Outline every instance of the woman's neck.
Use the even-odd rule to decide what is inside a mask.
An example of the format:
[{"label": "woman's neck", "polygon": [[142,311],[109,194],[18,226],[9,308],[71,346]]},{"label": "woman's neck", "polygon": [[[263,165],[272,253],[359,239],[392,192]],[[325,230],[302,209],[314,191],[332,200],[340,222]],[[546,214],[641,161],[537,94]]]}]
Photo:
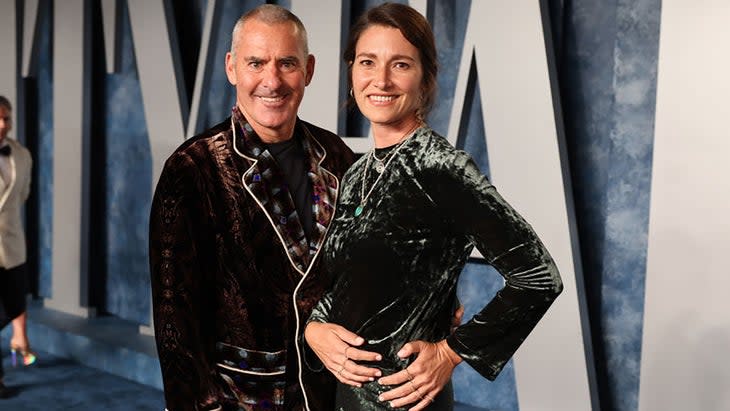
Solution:
[{"label": "woman's neck", "polygon": [[410,134],[418,128],[422,123],[415,118],[413,118],[394,124],[371,124],[371,130],[376,148],[382,148],[391,146],[399,143],[405,139]]}]

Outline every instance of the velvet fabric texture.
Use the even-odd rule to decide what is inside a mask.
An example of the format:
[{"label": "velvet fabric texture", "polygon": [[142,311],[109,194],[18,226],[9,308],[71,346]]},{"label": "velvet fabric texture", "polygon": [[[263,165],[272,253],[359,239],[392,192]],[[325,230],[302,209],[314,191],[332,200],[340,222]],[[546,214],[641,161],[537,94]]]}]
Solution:
[{"label": "velvet fabric texture", "polygon": [[[395,355],[405,343],[414,340],[435,342],[445,339],[451,348],[485,378],[494,379],[562,290],[562,282],[553,260],[532,228],[499,194],[479,170],[468,154],[455,148],[425,125],[404,141],[365,203],[359,216],[355,211],[379,174],[366,155],[357,161],[344,177],[336,215],[323,249],[324,263],[333,285],[314,310],[310,320],[337,323],[366,339],[363,349],[380,353],[384,359],[376,365],[387,375],[406,367],[414,358],[402,360]],[[458,278],[474,246],[504,278],[506,284],[477,315],[451,333],[450,326]],[[379,410],[392,409],[377,401],[377,395],[387,389],[372,381],[360,388],[338,384],[336,410]],[[451,410],[451,401],[440,407],[435,403],[428,409]],[[367,165],[371,167],[363,188],[363,177]]]},{"label": "velvet fabric texture", "polygon": [[[154,196],[150,221],[150,253],[155,331],[167,406],[169,411],[214,409],[233,410],[304,410],[304,397],[300,388],[298,345],[303,323],[324,291],[325,285],[318,256],[325,234],[334,214],[340,178],[353,160],[353,155],[338,136],[300,120],[296,123],[295,132],[302,140],[308,159],[308,176],[313,186],[312,207],[315,228],[311,239],[306,238],[287,187],[274,159],[243,116],[235,108],[232,118],[186,141],[167,159]],[[302,371],[311,391],[307,397],[311,409],[322,410],[332,409],[334,378],[326,372],[314,373],[305,366]]]}]

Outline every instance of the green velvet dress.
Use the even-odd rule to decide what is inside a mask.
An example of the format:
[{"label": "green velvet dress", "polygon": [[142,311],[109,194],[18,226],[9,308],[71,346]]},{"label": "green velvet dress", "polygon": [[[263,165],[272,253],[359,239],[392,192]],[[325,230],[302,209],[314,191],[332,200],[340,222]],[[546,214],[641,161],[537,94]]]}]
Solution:
[{"label": "green velvet dress", "polygon": [[[357,215],[363,193],[367,194],[379,174],[368,154],[358,160],[344,176],[335,217],[323,247],[323,262],[332,279],[332,286],[314,310],[310,320],[337,323],[363,337],[367,341],[362,348],[382,354],[383,360],[375,365],[387,375],[402,369],[416,358],[401,360],[395,355],[405,343],[414,340],[435,342],[445,339],[451,348],[485,378],[494,379],[562,290],[562,282],[553,260],[531,227],[500,195],[481,173],[469,155],[451,146],[446,139],[424,125],[398,147],[378,150],[377,157],[392,155],[392,159]],[[458,278],[474,246],[504,278],[505,285],[479,313],[452,333],[450,327]],[[391,388],[379,385],[376,381],[359,388],[338,384],[336,410],[391,410],[376,397]],[[449,384],[428,410],[452,410],[452,392]],[[367,166],[368,171],[363,190],[363,177]]]}]

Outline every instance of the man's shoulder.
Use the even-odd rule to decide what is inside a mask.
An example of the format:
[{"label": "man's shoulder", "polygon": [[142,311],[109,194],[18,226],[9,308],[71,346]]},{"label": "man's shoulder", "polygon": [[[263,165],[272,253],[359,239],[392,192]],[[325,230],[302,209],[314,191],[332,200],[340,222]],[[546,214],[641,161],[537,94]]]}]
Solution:
[{"label": "man's shoulder", "polygon": [[166,160],[163,169],[163,174],[180,176],[190,174],[198,174],[201,168],[209,164],[212,157],[213,147],[220,146],[229,138],[230,120],[228,119],[207,129],[196,135],[187,139],[172,152]]},{"label": "man's shoulder", "polygon": [[227,119],[222,122],[199,133],[194,136],[187,139],[173,151],[168,160],[169,161],[177,157],[198,157],[207,153],[214,140],[225,139],[227,138],[230,130],[230,119]]},{"label": "man's shoulder", "polygon": [[344,142],[340,136],[330,131],[303,120],[300,119],[301,122],[311,134],[327,151],[332,151],[336,154],[340,154],[343,155],[345,160],[351,163],[354,159],[352,151]]},{"label": "man's shoulder", "polygon": [[222,134],[230,132],[231,128],[231,121],[230,116],[224,120],[216,125],[209,128],[194,136],[188,140],[199,139],[197,140],[216,137]]}]

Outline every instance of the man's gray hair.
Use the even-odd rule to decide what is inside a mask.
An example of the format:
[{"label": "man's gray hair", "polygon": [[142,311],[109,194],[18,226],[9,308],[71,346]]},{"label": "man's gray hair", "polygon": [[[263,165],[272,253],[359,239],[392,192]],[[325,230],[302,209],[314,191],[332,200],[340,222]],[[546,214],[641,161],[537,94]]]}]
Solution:
[{"label": "man's gray hair", "polygon": [[296,33],[299,37],[303,45],[305,55],[309,54],[308,48],[307,33],[303,24],[299,18],[288,10],[280,6],[272,4],[263,4],[242,15],[236,23],[232,31],[231,46],[230,52],[234,57],[237,49],[239,39],[238,35],[245,23],[251,20],[255,20],[269,24],[275,24],[290,23],[294,24]]}]

